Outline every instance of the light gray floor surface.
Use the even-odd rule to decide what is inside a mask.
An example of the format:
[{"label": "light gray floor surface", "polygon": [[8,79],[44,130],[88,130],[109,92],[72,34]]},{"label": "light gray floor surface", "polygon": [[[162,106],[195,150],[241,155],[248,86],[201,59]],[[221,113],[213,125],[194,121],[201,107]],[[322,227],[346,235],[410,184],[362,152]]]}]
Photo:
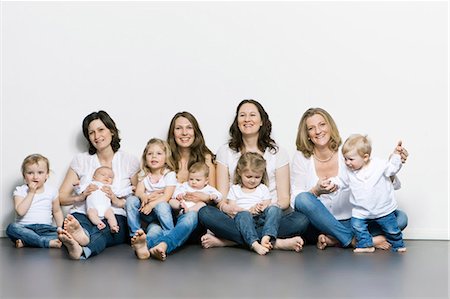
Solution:
[{"label": "light gray floor surface", "polygon": [[165,263],[155,260],[137,261],[131,248],[125,244],[108,248],[100,255],[84,261],[71,261],[64,250],[27,248],[15,249],[7,238],[0,238],[1,283],[0,298],[449,298],[449,241],[406,241],[408,251],[403,254],[379,250],[370,254],[355,254],[350,249],[330,248],[322,251],[309,244],[301,253],[282,251],[272,251],[266,256],[259,256],[255,253],[239,248],[225,248],[203,249],[198,245],[189,245],[169,256]]}]

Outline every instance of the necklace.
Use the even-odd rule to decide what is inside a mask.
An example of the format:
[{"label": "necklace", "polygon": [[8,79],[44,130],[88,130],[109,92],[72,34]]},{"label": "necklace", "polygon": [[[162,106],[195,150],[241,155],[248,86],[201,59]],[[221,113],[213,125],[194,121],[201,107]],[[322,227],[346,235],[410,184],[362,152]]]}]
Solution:
[{"label": "necklace", "polygon": [[316,161],[323,163],[330,161],[334,155],[334,152],[332,152],[330,156],[330,157],[327,158],[323,160],[318,158],[314,152],[313,155],[313,156]]}]

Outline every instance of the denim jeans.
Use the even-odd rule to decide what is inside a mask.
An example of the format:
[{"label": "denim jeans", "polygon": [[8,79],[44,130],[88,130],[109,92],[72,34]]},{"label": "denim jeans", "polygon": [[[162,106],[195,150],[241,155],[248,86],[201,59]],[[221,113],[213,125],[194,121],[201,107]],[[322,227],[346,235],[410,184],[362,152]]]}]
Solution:
[{"label": "denim jeans", "polygon": [[[304,192],[297,195],[295,201],[295,210],[301,212],[309,218],[311,225],[308,229],[307,235],[307,239],[313,241],[317,240],[317,236],[322,233],[332,236],[338,240],[343,247],[349,246],[352,240],[354,234],[353,233],[350,219],[342,220],[338,221],[322,203],[318,198],[309,192]],[[398,226],[402,231],[407,225],[407,217],[405,213],[397,209],[395,213],[397,217]],[[383,233],[380,227],[377,223],[369,223],[369,231],[373,237]]]},{"label": "denim jeans", "polygon": [[7,236],[15,243],[19,239],[23,242],[24,246],[31,247],[49,248],[49,244],[50,240],[58,240],[57,228],[55,226],[44,224],[26,224],[12,223],[8,225],[6,232]]},{"label": "denim jeans", "polygon": [[368,224],[373,222],[378,223],[385,235],[387,240],[392,246],[392,250],[396,251],[400,248],[404,248],[404,243],[402,237],[402,233],[398,225],[396,217],[394,212],[382,217],[374,219],[361,219],[353,217],[351,218],[351,222],[356,238],[357,243],[356,246],[358,248],[362,248],[373,247],[372,236],[368,229]]},{"label": "denim jeans", "polygon": [[147,235],[146,239],[148,248],[151,248],[164,241],[167,245],[166,253],[168,254],[172,252],[182,246],[189,238],[192,232],[196,229],[198,222],[198,215],[196,211],[189,211],[178,216],[176,220],[176,226],[171,230],[164,230],[161,226],[154,222],[149,224],[147,231]]},{"label": "denim jeans", "polygon": [[241,234],[244,241],[250,248],[252,244],[256,241],[260,241],[263,236],[269,236],[271,241],[275,241],[278,235],[279,224],[282,216],[282,212],[280,208],[275,206],[268,206],[262,214],[253,216],[249,211],[242,211],[236,214],[234,220],[237,228]]},{"label": "denim jeans", "polygon": [[83,248],[83,253],[81,259],[86,259],[92,256],[98,255],[100,253],[107,247],[111,247],[112,246],[129,242],[129,235],[128,231],[127,218],[121,215],[115,215],[120,229],[118,233],[112,233],[106,219],[101,220],[105,223],[106,227],[101,230],[98,229],[96,225],[93,225],[86,215],[81,213],[73,213],[72,215],[77,219],[84,230],[89,237],[90,241],[88,245]]},{"label": "denim jeans", "polygon": [[127,198],[126,205],[127,219],[130,232],[130,236],[134,236],[137,230],[141,228],[141,221],[144,221],[149,224],[153,222],[158,221],[161,225],[163,230],[170,230],[174,228],[172,212],[170,205],[166,202],[162,202],[156,205],[150,214],[146,215],[140,212],[139,210],[141,203],[138,197],[134,196],[131,196]]},{"label": "denim jeans", "polygon": [[[211,206],[205,206],[198,211],[200,224],[214,233],[219,238],[225,239],[234,242],[239,245],[245,245],[245,242],[235,224],[234,219],[229,216],[215,207]],[[302,235],[306,230],[309,224],[309,221],[306,216],[301,213],[294,211],[292,211],[282,215],[278,232],[278,238],[285,238]]]}]

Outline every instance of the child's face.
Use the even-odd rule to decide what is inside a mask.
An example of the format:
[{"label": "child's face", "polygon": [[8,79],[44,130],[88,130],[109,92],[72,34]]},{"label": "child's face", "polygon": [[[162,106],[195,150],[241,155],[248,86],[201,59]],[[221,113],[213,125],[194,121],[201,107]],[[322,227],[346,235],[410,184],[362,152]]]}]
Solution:
[{"label": "child's face", "polygon": [[98,169],[94,174],[93,179],[96,181],[98,181],[104,184],[110,185],[113,183],[114,175],[113,171],[110,169],[104,168],[100,168],[102,169]]},{"label": "child's face", "polygon": [[49,176],[47,163],[43,161],[38,161],[37,163],[29,164],[28,163],[25,167],[24,178],[25,182],[29,187],[30,185],[31,184],[35,184],[38,188],[44,185]]},{"label": "child's face", "polygon": [[345,161],[346,166],[351,170],[354,171],[359,170],[368,163],[369,159],[369,155],[365,154],[363,157],[358,154],[356,150],[352,150],[350,151],[344,155]]},{"label": "child's face", "polygon": [[166,154],[164,148],[157,144],[151,144],[148,149],[146,156],[146,165],[152,170],[157,170],[162,168],[165,166],[166,158]]},{"label": "child's face", "polygon": [[199,189],[197,190],[204,188],[208,183],[208,179],[205,175],[203,171],[199,171],[194,173],[190,172],[189,174],[188,183],[189,181],[189,186],[193,188],[194,189]]},{"label": "child's face", "polygon": [[261,183],[263,176],[263,172],[257,172],[250,170],[244,170],[241,174],[242,183],[243,187],[250,189],[254,189],[255,188]]}]

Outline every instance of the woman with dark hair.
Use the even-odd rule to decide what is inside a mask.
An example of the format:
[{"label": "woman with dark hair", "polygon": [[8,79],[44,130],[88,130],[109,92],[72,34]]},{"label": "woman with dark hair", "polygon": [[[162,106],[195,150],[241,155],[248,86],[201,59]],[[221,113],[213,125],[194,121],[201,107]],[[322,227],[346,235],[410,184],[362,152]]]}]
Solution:
[{"label": "woman with dark hair", "polygon": [[[209,169],[209,184],[215,186],[215,173],[214,156],[205,143],[204,138],[197,121],[191,113],[187,112],[179,112],[174,115],[169,126],[167,141],[171,149],[177,175],[177,179],[179,183],[183,183],[187,181],[189,173],[188,169],[196,162],[201,162],[206,164]],[[164,261],[170,253],[182,246],[186,241],[198,242],[199,238],[205,232],[198,225],[198,215],[196,211],[190,211],[178,215],[175,220],[175,227],[169,233],[165,233],[159,224],[154,222],[149,225],[146,232],[139,230],[133,237],[131,241],[137,257],[140,259],[147,259],[151,256],[160,260]],[[207,193],[199,192],[187,192],[184,196],[184,200],[188,201],[209,203],[213,200]]]},{"label": "woman with dark hair", "polygon": [[[137,182],[137,174],[139,170],[139,159],[120,150],[120,142],[119,131],[111,117],[104,111],[98,111],[87,115],[82,122],[82,129],[89,146],[88,152],[80,153],[75,156],[72,161],[59,191],[61,205],[72,205],[70,213],[64,221],[64,229],[59,231],[59,238],[68,250],[69,256],[73,259],[85,259],[98,254],[107,247],[127,242],[129,238],[125,207],[126,198],[134,196],[131,192],[124,196],[118,196],[112,191],[130,190]],[[105,229],[99,229],[91,223],[86,215],[86,197],[96,190],[97,186],[89,183],[95,170],[102,165],[112,168],[114,173],[114,180],[112,186],[105,186],[101,188],[111,200],[112,208],[116,217],[120,230],[116,233],[111,232],[108,223],[104,219]],[[76,186],[90,184],[82,193],[77,193]]]},{"label": "woman with dark hair", "polygon": [[[306,235],[307,241],[316,242],[317,248],[324,249],[328,246],[341,246],[345,247],[352,246],[353,234],[351,224],[352,207],[350,203],[350,190],[346,188],[338,188],[333,184],[326,184],[328,178],[337,176],[341,168],[346,167],[344,159],[339,150],[342,142],[338,129],[331,115],[325,110],[321,108],[309,108],[302,116],[298,128],[296,141],[297,151],[293,156],[291,181],[292,191],[291,206],[308,217],[311,223]],[[368,228],[373,237],[373,242],[376,248],[387,249],[391,246],[383,235],[380,227],[375,223]],[[407,214],[397,209],[395,213],[399,227],[402,231],[407,225]],[[396,177],[391,177],[395,189],[400,188],[400,183]],[[405,148],[401,155],[402,163],[406,161],[408,154]]]},{"label": "woman with dark hair", "polygon": [[230,141],[218,150],[216,158],[217,162],[217,188],[224,196],[222,201],[218,203],[218,209],[211,206],[206,206],[199,211],[200,222],[214,234],[207,233],[201,237],[202,246],[206,248],[239,245],[245,245],[244,241],[234,223],[233,218],[239,210],[228,204],[227,195],[234,179],[234,173],[239,159],[242,154],[248,152],[253,152],[261,154],[267,162],[267,172],[269,180],[268,186],[271,194],[272,204],[276,204],[285,211],[280,223],[278,238],[273,245],[275,249],[280,249],[300,251],[304,243],[300,236],[306,229],[309,222],[305,216],[300,213],[288,210],[290,199],[289,174],[289,157],[286,151],[280,148],[271,137],[272,124],[267,113],[259,102],[250,99],[242,101],[237,107],[235,117],[229,131],[230,135]]}]

